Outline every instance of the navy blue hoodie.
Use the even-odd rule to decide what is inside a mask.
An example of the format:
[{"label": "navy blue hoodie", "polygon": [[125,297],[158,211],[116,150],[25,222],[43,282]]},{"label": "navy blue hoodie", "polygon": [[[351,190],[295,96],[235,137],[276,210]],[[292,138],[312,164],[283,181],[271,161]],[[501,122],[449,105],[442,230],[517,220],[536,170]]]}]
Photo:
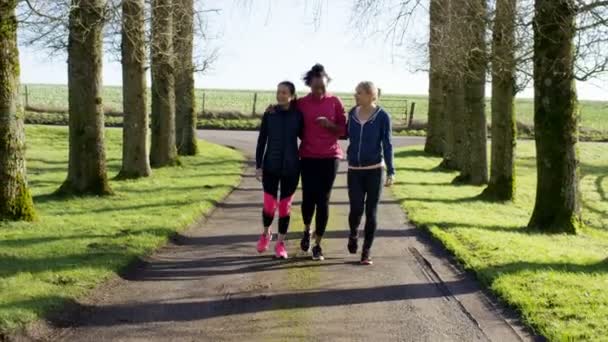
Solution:
[{"label": "navy blue hoodie", "polygon": [[349,166],[360,167],[368,166],[378,164],[384,160],[387,170],[389,176],[395,174],[393,162],[392,131],[390,115],[380,106],[376,110],[364,124],[361,124],[357,116],[357,106],[349,112],[347,127],[349,142],[347,157]]}]

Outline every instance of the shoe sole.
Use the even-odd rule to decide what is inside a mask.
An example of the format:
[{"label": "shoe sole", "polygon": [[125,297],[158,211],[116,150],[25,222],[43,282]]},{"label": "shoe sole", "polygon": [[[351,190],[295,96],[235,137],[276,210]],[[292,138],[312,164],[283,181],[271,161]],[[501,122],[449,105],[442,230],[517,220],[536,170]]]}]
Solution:
[{"label": "shoe sole", "polygon": [[312,260],[317,261],[323,261],[324,259],[324,257],[322,256],[318,257],[314,257],[313,255]]},{"label": "shoe sole", "polygon": [[373,261],[369,260],[371,261],[362,261],[361,260],[360,265],[369,266],[373,265]]}]

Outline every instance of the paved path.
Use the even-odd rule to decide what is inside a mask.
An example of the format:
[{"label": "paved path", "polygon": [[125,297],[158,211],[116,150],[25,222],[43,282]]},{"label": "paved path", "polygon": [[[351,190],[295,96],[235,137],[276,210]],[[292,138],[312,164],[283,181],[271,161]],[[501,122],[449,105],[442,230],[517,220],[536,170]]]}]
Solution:
[{"label": "paved path", "polygon": [[[380,225],[373,251],[375,263],[372,267],[358,266],[356,257],[346,252],[347,199],[343,164],[332,198],[331,225],[324,242],[325,262],[313,262],[308,255],[296,255],[286,261],[275,261],[270,254],[258,255],[254,249],[260,228],[261,192],[260,185],[252,176],[253,170],[250,163],[242,183],[205,222],[188,231],[153,256],[129,279],[121,280],[107,289],[92,303],[76,327],[64,329],[62,339],[68,341],[488,341],[516,341],[529,338],[510,326],[480,292],[475,283],[455,270],[444,255],[417,230],[406,223],[405,215],[389,193],[385,193],[379,214]],[[252,155],[256,133],[203,131],[201,137],[238,148]],[[296,252],[302,226],[300,217],[293,218],[288,251]],[[418,138],[396,138],[396,145],[420,143]]]}]

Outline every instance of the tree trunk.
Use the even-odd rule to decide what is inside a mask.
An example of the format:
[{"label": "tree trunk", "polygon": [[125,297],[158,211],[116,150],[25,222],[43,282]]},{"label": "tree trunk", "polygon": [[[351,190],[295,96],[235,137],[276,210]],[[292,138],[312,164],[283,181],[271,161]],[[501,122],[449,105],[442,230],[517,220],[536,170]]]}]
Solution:
[{"label": "tree trunk", "polygon": [[462,123],[464,111],[464,97],[463,84],[461,76],[457,74],[453,74],[448,77],[445,85],[444,83],[446,104],[445,120],[445,136],[443,150],[443,159],[439,167],[450,170],[459,170],[460,166],[458,158],[457,141],[461,141],[462,131]]},{"label": "tree trunk", "polygon": [[151,49],[152,71],[152,139],[150,155],[150,162],[153,167],[158,167],[174,165],[178,162],[175,135],[175,89],[174,68],[172,14],[173,13],[172,0],[152,0],[152,34]]},{"label": "tree trunk", "polygon": [[148,148],[147,138],[149,122],[147,112],[145,64],[146,60],[144,14],[144,0],[123,0],[122,7],[122,46],[123,100],[124,115],[123,132],[123,145],[122,168],[117,178],[124,179],[146,177],[150,175],[151,171],[148,156]]},{"label": "tree trunk", "polygon": [[575,233],[582,225],[580,206],[578,167],[578,158],[576,150],[578,139],[577,100],[574,79],[574,44],[576,5],[574,0],[535,0],[534,36],[535,136],[537,155],[537,180],[536,201],[529,227],[543,231]]},{"label": "tree trunk", "polygon": [[179,155],[197,155],[196,121],[194,87],[193,42],[194,31],[193,22],[194,13],[193,0],[175,0],[174,13],[174,47],[176,59],[180,63],[176,63],[175,70],[176,125],[176,143]]},{"label": "tree trunk", "polygon": [[462,45],[462,36],[465,27],[463,24],[463,9],[466,4],[466,0],[453,0],[442,3],[447,8],[446,23],[444,27],[441,44],[445,53],[439,61],[438,69],[442,71],[446,76],[446,80],[442,83],[444,94],[445,108],[444,113],[445,117],[444,128],[445,137],[443,147],[443,159],[439,167],[452,170],[459,170],[462,165],[462,157],[464,150],[463,146],[464,138],[464,84],[463,82],[464,66],[461,61],[464,59]]},{"label": "tree trunk", "polygon": [[24,124],[19,101],[19,54],[17,42],[17,21],[15,15],[15,10],[18,0],[11,0],[0,4],[0,47],[0,98],[0,220],[33,220],[35,216],[32,198],[26,180],[25,141]]},{"label": "tree trunk", "polygon": [[488,180],[487,153],[487,130],[485,112],[485,89],[487,64],[485,34],[487,11],[485,0],[469,1],[466,7],[466,21],[468,33],[465,37],[466,51],[466,61],[464,78],[465,86],[465,115],[464,119],[465,133],[461,157],[461,174],[457,177],[456,182],[477,185],[485,184]]},{"label": "tree trunk", "polygon": [[445,31],[445,15],[446,9],[445,1],[437,0],[430,0],[430,17],[429,56],[430,65],[429,72],[429,97],[428,116],[427,133],[425,147],[425,152],[437,155],[442,155],[444,144],[445,114],[444,103],[445,97],[443,83],[445,80],[445,74],[441,65],[443,56],[442,53],[443,46],[441,37]]},{"label": "tree trunk", "polygon": [[493,32],[492,75],[492,100],[491,105],[492,117],[491,172],[490,183],[481,196],[491,200],[506,201],[513,200],[515,195],[515,165],[516,127],[514,105],[515,91],[515,31],[517,0],[496,0],[496,15]]},{"label": "tree trunk", "polygon": [[112,193],[108,183],[106,171],[106,161],[104,141],[104,117],[101,93],[102,87],[102,33],[104,22],[105,0],[72,0],[69,21],[68,65],[69,133],[69,163],[67,179],[57,192],[64,194],[85,195],[106,195]]}]

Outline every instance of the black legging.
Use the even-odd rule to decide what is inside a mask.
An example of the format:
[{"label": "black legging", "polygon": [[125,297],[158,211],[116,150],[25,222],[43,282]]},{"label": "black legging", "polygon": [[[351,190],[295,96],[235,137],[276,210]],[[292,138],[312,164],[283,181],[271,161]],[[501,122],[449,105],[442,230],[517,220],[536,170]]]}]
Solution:
[{"label": "black legging", "polygon": [[302,213],[304,224],[309,227],[316,209],[315,224],[315,233],[317,237],[322,237],[326,229],[329,215],[329,203],[331,192],[337,173],[339,164],[339,160],[335,158],[327,159],[322,159],[304,158],[301,162],[302,184]]},{"label": "black legging", "polygon": [[366,218],[364,231],[365,237],[363,248],[367,249],[371,248],[377,226],[377,210],[383,186],[383,175],[384,171],[381,167],[377,169],[363,170],[348,170],[348,190],[350,205],[349,223],[351,236],[356,236],[358,228],[361,222],[362,216],[365,210]]},{"label": "black legging", "polygon": [[[294,173],[291,175],[280,176],[264,171],[262,179],[264,194],[264,207],[262,216],[264,227],[270,227],[274,219],[275,212],[278,208],[279,214],[279,234],[287,234],[290,221],[290,216],[292,201],[299,182],[299,173]],[[280,185],[280,197],[277,201],[278,190]]]}]

